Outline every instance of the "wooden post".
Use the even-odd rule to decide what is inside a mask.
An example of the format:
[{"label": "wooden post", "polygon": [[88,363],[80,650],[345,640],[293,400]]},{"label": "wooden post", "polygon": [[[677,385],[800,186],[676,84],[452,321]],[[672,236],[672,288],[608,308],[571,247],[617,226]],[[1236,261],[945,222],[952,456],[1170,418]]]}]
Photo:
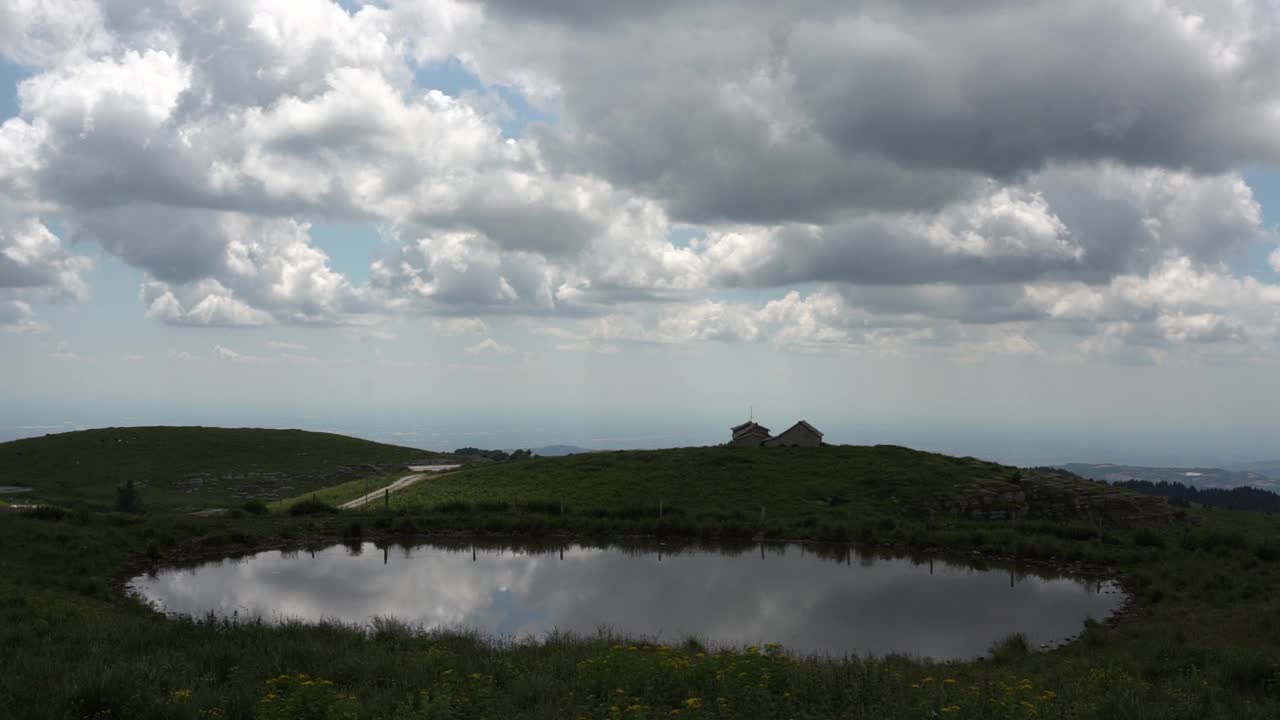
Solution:
[{"label": "wooden post", "polygon": [[389,488],[384,489],[384,509],[389,511]]},{"label": "wooden post", "polygon": [[760,513],[760,524],[763,526],[765,519],[766,509],[762,505]]}]

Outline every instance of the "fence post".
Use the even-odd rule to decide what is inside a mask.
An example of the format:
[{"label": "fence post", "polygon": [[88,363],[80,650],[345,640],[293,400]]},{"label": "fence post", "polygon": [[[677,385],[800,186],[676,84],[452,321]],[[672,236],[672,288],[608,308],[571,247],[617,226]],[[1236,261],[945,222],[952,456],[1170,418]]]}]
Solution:
[{"label": "fence post", "polygon": [[389,512],[389,487],[384,490],[384,509]]}]

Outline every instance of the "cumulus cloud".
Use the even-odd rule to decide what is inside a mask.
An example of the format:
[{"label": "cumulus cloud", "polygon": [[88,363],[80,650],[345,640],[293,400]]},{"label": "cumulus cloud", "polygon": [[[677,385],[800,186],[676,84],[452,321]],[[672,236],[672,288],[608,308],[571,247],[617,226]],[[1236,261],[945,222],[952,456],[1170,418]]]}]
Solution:
[{"label": "cumulus cloud", "polygon": [[13,300],[0,300],[0,331],[8,333],[34,333],[44,331],[44,326],[34,320],[34,314],[29,304],[21,301]]},{"label": "cumulus cloud", "polygon": [[[1278,243],[1241,173],[1242,166],[1280,163],[1280,15],[1272,2],[1179,0],[1080,3],[796,0],[781,11],[774,2],[627,3],[401,0],[347,7],[327,0],[195,0],[144,7],[125,2],[17,0],[0,9],[0,56],[32,69],[16,88],[20,113],[0,126],[0,300],[6,328],[38,328],[30,302],[85,299],[89,260],[68,250],[89,242],[143,272],[142,312],[161,322],[193,326],[332,325],[373,333],[386,314],[429,314],[435,334],[484,336],[473,352],[502,352],[483,318],[512,313],[574,328],[555,342],[561,350],[609,352],[632,342],[769,342],[796,348],[950,349],[960,354],[1037,354],[1058,334],[1086,354],[1114,354],[1119,347],[1206,346],[1262,350],[1275,343],[1274,285],[1226,270],[1241,251]],[[311,239],[311,222],[374,223],[384,236],[366,283],[353,283]],[[438,62],[466,68],[481,87],[452,95],[422,84]],[[498,88],[542,112],[513,134]],[[714,300],[726,288],[745,288],[754,300]],[[674,241],[674,228],[693,228],[694,240]]]},{"label": "cumulus cloud", "polygon": [[513,352],[513,348],[509,346],[496,341],[491,338],[486,338],[480,342],[466,348],[466,352],[477,355],[486,353],[501,354],[508,354]]},{"label": "cumulus cloud", "polygon": [[481,318],[467,317],[436,319],[432,321],[432,326],[435,333],[439,335],[448,336],[486,335],[489,329],[487,324]]}]

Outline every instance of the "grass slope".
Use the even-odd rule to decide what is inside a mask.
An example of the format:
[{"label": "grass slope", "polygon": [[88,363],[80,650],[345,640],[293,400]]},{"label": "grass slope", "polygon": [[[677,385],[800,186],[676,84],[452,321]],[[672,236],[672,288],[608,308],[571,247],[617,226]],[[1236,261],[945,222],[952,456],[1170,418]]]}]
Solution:
[{"label": "grass slope", "polygon": [[334,434],[295,430],[233,429],[198,427],[134,427],[99,429],[43,436],[0,444],[0,484],[28,485],[35,490],[21,500],[102,509],[112,507],[116,487],[131,477],[141,488],[144,505],[150,510],[238,505],[247,493],[269,499],[331,485],[363,471],[341,468],[371,464],[397,464],[432,457],[437,454]]},{"label": "grass slope", "polygon": [[541,507],[589,517],[643,517],[663,514],[699,524],[764,524],[764,530],[789,538],[813,536],[805,528],[846,528],[853,518],[923,516],[933,510],[978,507],[977,500],[1066,491],[1080,497],[1124,501],[1139,515],[1145,506],[1160,511],[1165,502],[1105,485],[1068,477],[1050,477],[972,458],[961,458],[891,446],[840,446],[836,447],[759,449],[716,447],[598,453],[478,466],[424,481],[392,497],[392,508],[415,509],[473,504]]}]

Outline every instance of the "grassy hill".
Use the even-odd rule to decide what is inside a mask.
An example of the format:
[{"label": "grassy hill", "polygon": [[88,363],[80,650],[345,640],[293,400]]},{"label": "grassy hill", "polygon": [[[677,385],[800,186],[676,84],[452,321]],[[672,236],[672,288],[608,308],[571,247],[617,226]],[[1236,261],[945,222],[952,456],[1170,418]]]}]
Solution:
[{"label": "grassy hill", "polygon": [[745,523],[797,537],[797,528],[845,528],[856,519],[909,516],[923,518],[936,514],[978,519],[1061,519],[1111,525],[1161,524],[1174,513],[1164,500],[1089,481],[1064,472],[1022,470],[972,458],[959,458],[893,446],[839,447],[758,449],[715,447],[597,453],[478,466],[424,481],[392,497],[392,508],[427,510],[471,504],[489,510],[506,506],[512,513],[531,510],[595,517],[638,518],[663,514],[703,525]]},{"label": "grassy hill", "polygon": [[436,457],[440,454],[333,434],[295,430],[235,429],[198,427],[136,427],[87,430],[0,443],[0,484],[32,486],[33,490],[17,502],[38,502],[103,509],[112,506],[116,487],[130,478],[140,487],[144,505],[149,511],[238,505],[250,496],[271,500],[369,475],[383,475],[391,466]]}]

